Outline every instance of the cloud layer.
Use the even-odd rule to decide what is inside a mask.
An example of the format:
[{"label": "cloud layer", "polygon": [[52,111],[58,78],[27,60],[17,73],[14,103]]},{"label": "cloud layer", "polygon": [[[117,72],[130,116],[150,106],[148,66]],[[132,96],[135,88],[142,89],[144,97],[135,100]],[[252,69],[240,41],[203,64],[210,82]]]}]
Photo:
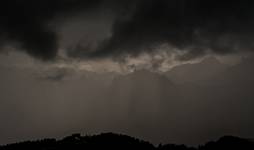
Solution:
[{"label": "cloud layer", "polygon": [[183,59],[199,56],[209,51],[213,53],[222,54],[253,49],[252,41],[253,37],[254,1],[228,1],[224,0],[220,1],[208,0],[207,1],[197,0],[187,1],[189,0],[173,0],[169,1],[165,0],[150,0],[141,2],[137,5],[136,9],[129,19],[125,19],[119,18],[114,24],[112,32],[112,37],[107,41],[104,44],[95,54],[100,56],[127,53],[134,55],[144,51],[152,51],[162,44],[166,43],[173,47],[187,52]]},{"label": "cloud layer", "polygon": [[30,55],[43,60],[47,60],[55,58],[58,48],[58,38],[56,33],[50,25],[51,21],[52,21],[61,17],[65,17],[69,15],[74,15],[75,12],[83,12],[91,8],[100,1],[96,0],[37,0],[21,0],[23,1],[15,0],[10,0],[6,1],[0,1],[0,45],[2,48],[6,46],[10,46],[20,50],[24,51]]},{"label": "cloud layer", "polygon": [[252,40],[254,36],[253,26],[254,24],[254,2],[250,0],[239,1],[235,0],[230,1],[224,0],[217,1],[211,0],[201,1],[203,0],[194,0],[190,1],[186,0],[156,0],[118,1],[112,0],[108,1],[100,0],[76,0],[72,1],[68,0],[41,0],[37,1],[27,0],[20,1],[14,0],[10,0],[1,2],[0,17],[0,46],[13,46],[24,51],[30,55],[43,60],[55,59],[59,47],[58,43],[60,39],[57,33],[50,23],[59,21],[59,19],[68,16],[72,17],[88,11],[94,12],[93,15],[102,10],[109,9],[112,16],[116,18],[113,22],[111,36],[102,42],[97,43],[96,47],[85,46],[81,48],[79,45],[71,54],[72,57],[95,58],[128,55],[136,56],[144,52],[154,52],[160,45],[165,44],[170,45],[167,50],[176,49],[182,52],[180,59],[185,60],[205,55],[206,53],[225,54],[236,52],[251,51],[254,47]]}]

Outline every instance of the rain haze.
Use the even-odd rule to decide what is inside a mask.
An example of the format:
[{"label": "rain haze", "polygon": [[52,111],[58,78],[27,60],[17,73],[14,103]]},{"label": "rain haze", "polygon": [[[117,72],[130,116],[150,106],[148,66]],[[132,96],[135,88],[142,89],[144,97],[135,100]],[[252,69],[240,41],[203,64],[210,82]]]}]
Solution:
[{"label": "rain haze", "polygon": [[224,135],[232,135],[247,138],[254,138],[254,52],[254,0],[248,0],[204,0],[35,0],[9,0],[0,2],[0,141],[0,145],[20,141],[49,137],[62,137],[73,133],[90,134],[96,134],[104,132],[113,132],[138,137],[156,144],[163,143],[172,143],[192,145],[197,145],[217,138]]}]

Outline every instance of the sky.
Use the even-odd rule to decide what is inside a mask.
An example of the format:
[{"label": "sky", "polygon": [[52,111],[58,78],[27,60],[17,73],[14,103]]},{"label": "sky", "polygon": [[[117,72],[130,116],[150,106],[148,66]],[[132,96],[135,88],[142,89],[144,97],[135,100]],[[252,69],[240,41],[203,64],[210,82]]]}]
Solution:
[{"label": "sky", "polygon": [[0,2],[0,134],[0,144],[47,137],[60,137],[78,132],[85,134],[94,134],[104,132],[116,132],[138,137],[156,143],[175,143],[195,145],[226,135],[232,135],[250,138],[254,138],[253,100],[254,76],[254,47],[253,43],[254,35],[254,2],[250,0],[223,0],[217,1],[211,0],[91,0],[9,0]]}]

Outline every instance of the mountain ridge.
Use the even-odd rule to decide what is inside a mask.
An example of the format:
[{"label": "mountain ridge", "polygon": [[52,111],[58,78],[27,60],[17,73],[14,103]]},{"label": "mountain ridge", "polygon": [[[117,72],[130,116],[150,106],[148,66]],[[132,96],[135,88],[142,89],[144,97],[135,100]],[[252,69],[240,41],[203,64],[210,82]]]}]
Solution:
[{"label": "mountain ridge", "polygon": [[107,133],[103,133],[96,135],[91,135],[81,136],[81,134],[73,134],[62,139],[58,140],[53,138],[49,139],[45,139],[32,141],[28,141],[10,144],[0,146],[0,150],[5,150],[28,149],[40,149],[45,150],[76,149],[109,149],[107,148],[114,149],[125,149],[123,150],[132,149],[138,149],[157,150],[155,149],[162,150],[207,150],[230,149],[240,149],[244,148],[245,150],[249,150],[254,148],[254,141],[249,139],[241,138],[233,136],[224,136],[220,138],[216,141],[211,141],[197,147],[189,147],[183,144],[179,145],[173,144],[160,144],[156,146],[147,141],[142,140],[129,136],[122,134],[118,134],[109,132]]}]

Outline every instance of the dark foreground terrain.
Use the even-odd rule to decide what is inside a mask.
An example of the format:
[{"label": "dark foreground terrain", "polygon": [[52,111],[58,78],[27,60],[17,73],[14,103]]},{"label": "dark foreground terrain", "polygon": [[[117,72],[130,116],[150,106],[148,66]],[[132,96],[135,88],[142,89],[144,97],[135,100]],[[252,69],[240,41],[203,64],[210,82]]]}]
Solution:
[{"label": "dark foreground terrain", "polygon": [[254,141],[231,136],[225,136],[216,141],[209,142],[203,145],[201,145],[196,148],[183,145],[168,144],[155,146],[148,142],[124,135],[109,133],[103,133],[103,134],[91,136],[82,136],[79,134],[74,134],[65,138],[61,140],[51,139],[46,139],[34,141],[30,141],[11,144],[0,146],[0,150],[83,150],[100,149],[111,150],[109,149],[128,150],[136,150],[134,149],[143,150],[201,150],[254,150]]}]

